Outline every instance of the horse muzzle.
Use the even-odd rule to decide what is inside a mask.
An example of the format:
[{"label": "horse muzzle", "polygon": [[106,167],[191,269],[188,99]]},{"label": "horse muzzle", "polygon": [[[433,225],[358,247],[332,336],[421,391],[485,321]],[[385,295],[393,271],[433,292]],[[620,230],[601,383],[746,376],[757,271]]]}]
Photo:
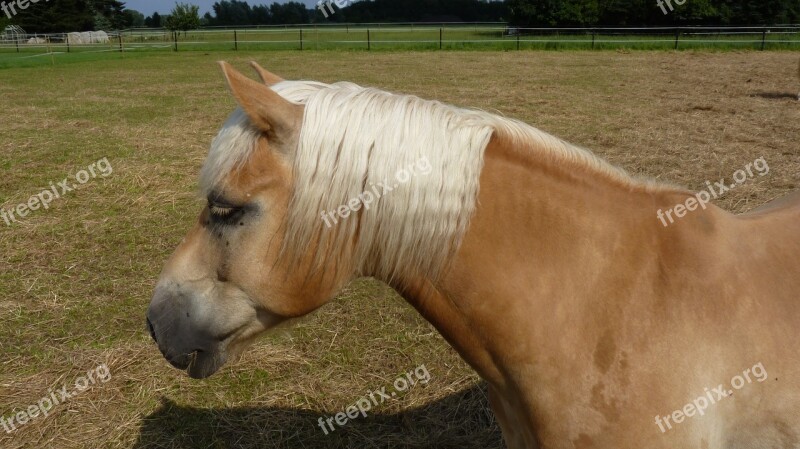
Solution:
[{"label": "horse muzzle", "polygon": [[204,325],[203,313],[198,306],[198,298],[190,292],[183,292],[176,289],[158,287],[147,311],[146,325],[149,332],[165,359],[175,368],[187,371],[190,377],[200,379],[212,375],[223,366],[227,358],[223,341],[216,338],[208,327]]}]

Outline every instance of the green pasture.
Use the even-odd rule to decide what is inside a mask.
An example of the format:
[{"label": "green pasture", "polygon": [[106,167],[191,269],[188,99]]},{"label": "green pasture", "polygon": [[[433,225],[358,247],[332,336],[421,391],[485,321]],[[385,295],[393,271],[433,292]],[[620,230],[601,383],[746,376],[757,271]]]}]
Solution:
[{"label": "green pasture", "polygon": [[177,33],[177,43],[171,32],[138,30],[121,32],[121,39],[114,35],[108,44],[73,45],[57,42],[49,44],[0,44],[0,63],[16,54],[21,58],[51,53],[144,52],[205,51],[324,50],[361,50],[384,51],[409,50],[479,50],[492,51],[515,50],[681,50],[800,50],[800,32],[793,30],[724,32],[686,30],[676,34],[667,29],[657,34],[631,34],[624,31],[569,31],[517,30],[512,28],[492,26],[409,26],[315,26],[229,30],[199,30]]}]

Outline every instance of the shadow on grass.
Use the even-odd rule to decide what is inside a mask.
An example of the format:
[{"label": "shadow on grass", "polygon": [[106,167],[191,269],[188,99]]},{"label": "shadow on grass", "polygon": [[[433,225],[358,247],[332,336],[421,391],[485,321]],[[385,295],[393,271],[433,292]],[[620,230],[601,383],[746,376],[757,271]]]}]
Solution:
[{"label": "shadow on grass", "polygon": [[362,448],[500,449],[504,447],[501,435],[488,406],[485,385],[481,384],[420,407],[394,414],[371,413],[365,418],[357,418],[325,436],[318,424],[318,418],[330,416],[334,413],[310,410],[263,407],[204,409],[180,406],[167,399],[162,399],[163,405],[144,419],[134,449],[155,448],[188,449],[201,448],[279,448],[283,449]]},{"label": "shadow on grass", "polygon": [[751,95],[767,99],[771,99],[778,100],[785,99],[798,100],[798,94],[796,93],[771,92],[761,92]]}]

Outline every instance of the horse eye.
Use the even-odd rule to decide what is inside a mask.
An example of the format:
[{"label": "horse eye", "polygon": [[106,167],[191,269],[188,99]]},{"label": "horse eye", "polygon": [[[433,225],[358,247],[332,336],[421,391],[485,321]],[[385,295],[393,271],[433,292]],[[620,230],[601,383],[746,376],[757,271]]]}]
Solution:
[{"label": "horse eye", "polygon": [[227,205],[223,205],[212,203],[210,202],[208,206],[211,217],[213,221],[226,224],[239,218],[243,214],[244,208]]},{"label": "horse eye", "polygon": [[209,208],[212,215],[223,218],[228,216],[232,214],[236,209],[232,207],[224,207],[212,204],[209,207]]}]

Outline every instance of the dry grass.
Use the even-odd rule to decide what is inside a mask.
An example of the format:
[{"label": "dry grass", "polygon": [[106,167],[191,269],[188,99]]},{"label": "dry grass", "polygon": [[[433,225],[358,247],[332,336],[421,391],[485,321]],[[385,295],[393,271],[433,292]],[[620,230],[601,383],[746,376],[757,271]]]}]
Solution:
[{"label": "dry grass", "polygon": [[[431,327],[384,285],[366,279],[351,286],[335,301],[296,326],[264,338],[241,360],[207,381],[193,381],[167,365],[143,330],[143,315],[161,265],[188,228],[201,204],[194,196],[195,179],[210,140],[233,105],[213,60],[228,59],[241,66],[253,58],[286,77],[326,81],[347,80],[515,116],[596,152],[633,173],[699,189],[763,156],[769,162],[770,174],[729,192],[718,204],[738,213],[797,188],[800,177],[800,104],[790,97],[799,91],[796,53],[670,53],[576,52],[554,53],[292,53],[151,55],[2,71],[0,106],[5,113],[0,131],[0,207],[8,209],[56,181],[107,155],[115,174],[91,182],[9,228],[0,220],[0,416],[8,417],[101,363],[109,364],[113,377],[9,435],[0,431],[0,447],[273,448],[502,448],[479,380]],[[317,418],[341,411],[369,391],[389,386],[399,374],[423,364],[430,370],[432,380],[326,437],[317,426]]]}]

